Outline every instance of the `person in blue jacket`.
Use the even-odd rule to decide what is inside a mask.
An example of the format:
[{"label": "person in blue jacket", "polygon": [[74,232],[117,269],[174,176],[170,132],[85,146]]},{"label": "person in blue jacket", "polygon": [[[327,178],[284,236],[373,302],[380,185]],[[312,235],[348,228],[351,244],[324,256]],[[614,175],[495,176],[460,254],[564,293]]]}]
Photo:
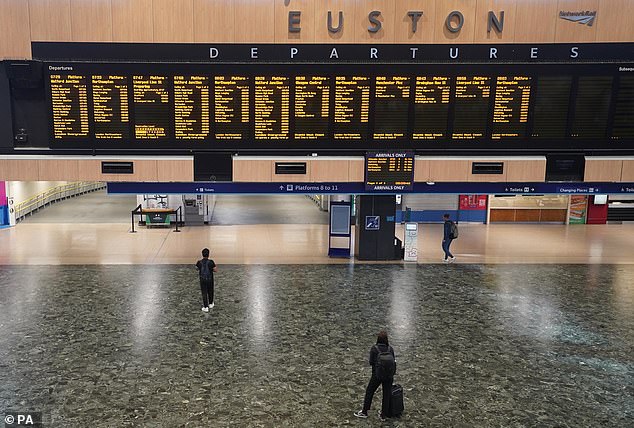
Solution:
[{"label": "person in blue jacket", "polygon": [[449,214],[444,214],[443,217],[444,221],[443,232],[442,248],[444,252],[444,262],[447,263],[453,262],[456,259],[450,251],[450,246],[452,242],[455,238],[453,234],[453,223],[450,219]]}]

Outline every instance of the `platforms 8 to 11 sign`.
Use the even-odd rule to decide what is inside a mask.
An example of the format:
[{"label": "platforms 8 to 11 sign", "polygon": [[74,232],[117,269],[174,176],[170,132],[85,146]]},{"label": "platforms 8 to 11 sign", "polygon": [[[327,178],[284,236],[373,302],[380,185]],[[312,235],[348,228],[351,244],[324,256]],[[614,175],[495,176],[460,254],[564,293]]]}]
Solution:
[{"label": "platforms 8 to 11 sign", "polygon": [[412,190],[414,179],[414,153],[411,151],[375,151],[366,153],[365,162],[365,191],[391,191],[396,192]]}]

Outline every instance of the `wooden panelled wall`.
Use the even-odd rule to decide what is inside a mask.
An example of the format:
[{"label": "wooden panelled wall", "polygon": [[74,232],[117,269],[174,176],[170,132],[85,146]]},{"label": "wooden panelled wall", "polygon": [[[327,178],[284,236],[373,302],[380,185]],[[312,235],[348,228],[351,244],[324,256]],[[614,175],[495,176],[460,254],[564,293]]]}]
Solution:
[{"label": "wooden panelled wall", "polygon": [[[193,165],[193,159],[160,159],[146,158],[132,159],[128,158],[118,159],[72,159],[72,157],[65,159],[54,158],[48,159],[22,158],[17,156],[12,158],[0,158],[0,180],[15,181],[119,181],[160,182],[181,181],[190,182],[194,180]],[[102,160],[134,162],[134,174],[102,174],[101,169]]]},{"label": "wooden panelled wall", "polygon": [[[634,41],[634,26],[630,23],[634,6],[634,0],[0,0],[0,58],[30,58],[30,41],[168,42],[249,43],[488,43],[525,43]],[[570,11],[598,10],[597,17],[593,27],[558,19],[559,10]],[[461,11],[466,21],[460,33],[449,33],[443,24],[447,16],[453,10]],[[489,10],[505,12],[504,32],[487,31],[487,14]],[[382,29],[376,33],[368,33],[368,12],[381,10]],[[301,11],[301,33],[288,33],[288,11]],[[327,12],[332,10],[334,27],[338,25],[338,11],[344,12],[343,30],[338,33],[330,33],[327,28]],[[411,20],[406,13],[412,10],[424,11],[415,34],[411,30]]]},{"label": "wooden panelled wall", "polygon": [[[475,158],[471,159],[463,158],[437,158],[417,157],[415,163],[415,182],[541,182],[545,181],[546,165],[546,158],[526,159],[497,159]],[[297,158],[293,162],[306,162],[306,175],[281,175],[275,174],[275,162],[281,160],[273,158],[269,159],[241,157],[236,157],[233,161],[233,181],[241,182],[364,182],[364,158],[325,159]],[[471,161],[486,161],[491,160],[504,163],[503,174],[489,175],[471,174]]]},{"label": "wooden panelled wall", "polygon": [[[16,156],[0,158],[0,180],[34,181],[77,180],[112,181],[146,181],[150,182],[183,181],[193,181],[193,159],[128,158],[112,159],[35,158]],[[526,159],[448,158],[417,157],[415,165],[415,182],[541,182],[545,181],[546,163],[545,158]],[[305,175],[275,175],[275,162],[284,159],[237,157],[233,159],[233,181],[240,182],[360,182],[364,180],[364,158],[319,159],[309,158],[294,158],[293,161],[305,161],[307,166]],[[596,158],[586,157],[585,182],[634,182],[634,158]],[[134,175],[101,174],[101,160],[134,161]],[[471,174],[471,161],[488,161],[504,162],[503,174],[493,175]]]},{"label": "wooden panelled wall", "polygon": [[586,157],[584,177],[584,181],[589,182],[634,182],[634,159],[628,158],[612,158]]}]

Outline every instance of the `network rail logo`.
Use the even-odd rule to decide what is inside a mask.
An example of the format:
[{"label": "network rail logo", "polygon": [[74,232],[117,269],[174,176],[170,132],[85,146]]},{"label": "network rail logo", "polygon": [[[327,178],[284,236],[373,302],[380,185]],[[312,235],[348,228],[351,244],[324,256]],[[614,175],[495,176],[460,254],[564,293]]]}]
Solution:
[{"label": "network rail logo", "polygon": [[592,26],[595,20],[598,11],[585,11],[573,12],[559,11],[559,18],[562,19],[574,22],[581,24],[585,24],[589,26]]}]

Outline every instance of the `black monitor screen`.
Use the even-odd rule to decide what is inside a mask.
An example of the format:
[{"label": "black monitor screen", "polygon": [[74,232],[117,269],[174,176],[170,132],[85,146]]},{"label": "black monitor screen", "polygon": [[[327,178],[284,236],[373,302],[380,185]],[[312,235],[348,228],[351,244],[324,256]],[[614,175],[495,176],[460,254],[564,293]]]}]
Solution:
[{"label": "black monitor screen", "polygon": [[49,140],[41,144],[53,148],[129,149],[252,150],[364,151],[392,148],[419,150],[536,150],[606,148],[634,146],[634,77],[620,72],[616,64],[480,64],[430,65],[378,64],[371,67],[358,64],[265,64],[115,63],[56,63],[44,70],[73,70],[46,72],[43,93],[49,118]]}]

